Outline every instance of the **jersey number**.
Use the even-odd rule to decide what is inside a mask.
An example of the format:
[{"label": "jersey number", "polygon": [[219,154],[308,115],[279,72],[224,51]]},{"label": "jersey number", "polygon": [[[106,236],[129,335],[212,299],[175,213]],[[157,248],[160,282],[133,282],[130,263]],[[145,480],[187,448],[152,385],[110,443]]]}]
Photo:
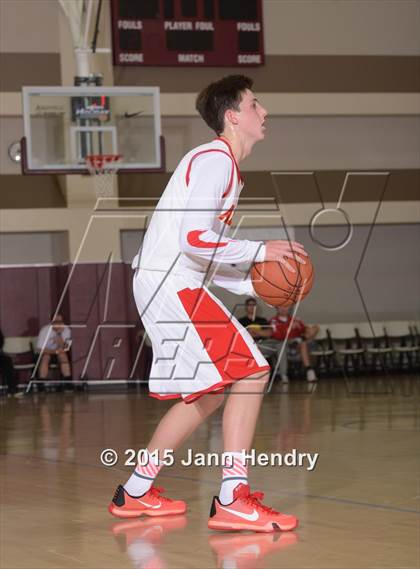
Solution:
[{"label": "jersey number", "polygon": [[235,206],[233,204],[229,209],[218,216],[219,219],[223,222],[228,225],[232,225],[232,219],[234,215],[235,210]]}]

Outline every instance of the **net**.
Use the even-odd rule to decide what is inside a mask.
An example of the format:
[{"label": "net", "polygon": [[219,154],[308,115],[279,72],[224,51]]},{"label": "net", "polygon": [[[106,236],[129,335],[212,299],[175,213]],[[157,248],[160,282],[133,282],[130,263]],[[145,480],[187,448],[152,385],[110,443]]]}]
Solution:
[{"label": "net", "polygon": [[100,154],[98,155],[88,155],[85,159],[88,170],[93,179],[96,197],[113,197],[113,192],[114,176],[118,173],[118,165],[122,157],[120,154]]}]

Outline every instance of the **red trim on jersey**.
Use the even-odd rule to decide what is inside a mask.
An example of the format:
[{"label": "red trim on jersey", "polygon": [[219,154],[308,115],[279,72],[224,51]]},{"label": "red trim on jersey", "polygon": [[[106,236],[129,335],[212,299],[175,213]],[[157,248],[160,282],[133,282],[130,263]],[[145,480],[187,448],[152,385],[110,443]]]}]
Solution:
[{"label": "red trim on jersey", "polygon": [[[227,152],[223,150],[217,149],[206,149],[208,150],[201,151],[192,156],[187,169],[186,176],[186,184],[188,187],[190,180],[191,172],[193,161],[198,157],[203,154],[214,152],[218,152],[224,154],[230,158],[235,166],[237,167],[236,162],[233,156]],[[224,193],[222,195],[223,198],[229,194],[233,184],[233,180],[234,168],[232,168],[228,186]]]},{"label": "red trim on jersey", "polygon": [[159,400],[176,399],[180,398],[182,396],[179,394],[174,394],[162,395],[151,392],[149,392],[149,394],[151,397],[159,399]]},{"label": "red trim on jersey", "polygon": [[233,204],[228,210],[222,213],[218,216],[218,219],[230,226],[232,223],[232,219],[234,215],[235,211],[235,207]]},{"label": "red trim on jersey", "polygon": [[201,248],[219,248],[228,245],[228,242],[216,242],[218,243],[202,241],[199,236],[206,232],[206,230],[194,230],[187,233],[187,240],[188,244],[194,247]]},{"label": "red trim on jersey", "polygon": [[[269,371],[271,369],[269,365],[264,366],[256,366],[250,369],[249,374],[245,377],[237,379],[230,379],[219,382],[205,389],[190,394],[182,400],[187,404],[192,403],[197,400],[202,396],[206,394],[218,394],[223,392],[225,388],[239,380],[244,379],[249,376],[253,375],[259,372]],[[178,399],[182,398],[182,394],[175,394],[161,395],[153,392],[149,392],[149,395],[154,398],[161,400]]]},{"label": "red trim on jersey", "polygon": [[240,171],[239,166],[234,155],[232,148],[228,140],[222,137],[218,137],[214,140],[222,141],[221,142],[225,143],[229,150],[230,155],[234,162],[237,174],[238,180],[242,183],[243,183],[243,179],[242,179]]},{"label": "red trim on jersey", "polygon": [[195,401],[204,395],[212,393],[216,394],[221,393],[230,385],[247,377],[255,374],[261,372],[268,371],[271,369],[269,365],[263,366],[257,366],[257,365],[250,369],[247,376],[242,378],[234,379],[230,379],[224,380],[205,389],[189,395],[183,400],[187,403],[191,403]]},{"label": "red trim on jersey", "polygon": [[[222,388],[229,384],[269,368],[269,366],[259,366],[246,342],[240,332],[231,319],[230,315],[202,288],[191,289],[185,288],[177,293],[183,306],[196,330],[210,359],[215,366],[223,381],[211,386],[201,393],[213,391],[218,388]],[[197,392],[187,397],[186,400],[197,397]]]}]

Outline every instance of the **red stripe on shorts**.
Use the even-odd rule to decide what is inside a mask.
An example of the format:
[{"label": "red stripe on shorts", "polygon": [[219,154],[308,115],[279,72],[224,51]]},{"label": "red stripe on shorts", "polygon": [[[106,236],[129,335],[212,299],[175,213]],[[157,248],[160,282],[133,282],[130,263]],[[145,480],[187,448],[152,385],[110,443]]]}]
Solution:
[{"label": "red stripe on shorts", "polygon": [[235,380],[244,378],[266,368],[266,366],[260,367],[256,361],[250,349],[230,317],[203,288],[191,289],[187,288],[177,292],[179,297],[201,340],[206,351],[222,378],[222,383],[228,384]]}]

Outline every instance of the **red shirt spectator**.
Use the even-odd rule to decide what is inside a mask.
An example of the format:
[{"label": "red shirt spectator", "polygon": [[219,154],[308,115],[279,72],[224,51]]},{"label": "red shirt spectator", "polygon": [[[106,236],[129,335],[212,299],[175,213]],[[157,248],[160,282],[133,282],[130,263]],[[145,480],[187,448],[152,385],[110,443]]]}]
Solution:
[{"label": "red shirt spectator", "polygon": [[293,339],[299,337],[303,337],[305,333],[305,325],[302,320],[295,318],[293,320],[291,315],[287,313],[283,314],[279,313],[271,319],[270,323],[273,329],[273,333],[272,338],[279,340],[283,340],[286,338],[289,327],[292,321],[290,332],[288,338],[289,339]]}]

